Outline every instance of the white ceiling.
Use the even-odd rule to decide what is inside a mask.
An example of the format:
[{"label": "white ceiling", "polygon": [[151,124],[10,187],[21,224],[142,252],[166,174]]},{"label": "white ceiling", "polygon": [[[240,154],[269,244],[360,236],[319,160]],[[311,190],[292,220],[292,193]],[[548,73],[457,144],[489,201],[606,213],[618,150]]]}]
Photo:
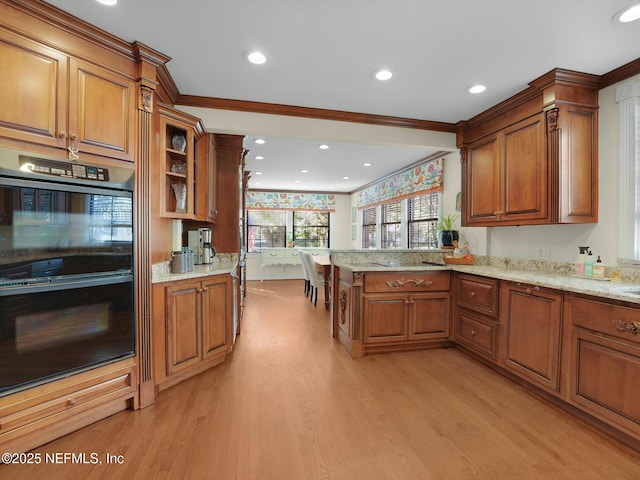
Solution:
[{"label": "white ceiling", "polygon": [[[601,75],[639,57],[640,21],[629,24],[611,22],[615,13],[635,0],[173,0],[119,0],[117,7],[106,7],[91,0],[52,0],[48,2],[125,40],[141,42],[173,58],[167,66],[181,94],[263,102],[454,123],[469,118],[525,89],[529,82],[556,67]],[[265,172],[260,178],[252,176],[252,188],[350,191],[372,180],[434,153],[426,149],[336,144],[326,152],[316,152],[318,141],[267,139],[264,162],[252,160],[260,149],[253,145],[247,165],[250,170]],[[261,49],[270,60],[261,67],[247,63],[243,54],[249,49]],[[387,83],[373,80],[372,73],[383,66],[395,73]],[[485,94],[470,96],[464,88],[478,81],[487,85]],[[373,163],[375,168],[356,168],[366,161]],[[342,175],[350,175],[354,181],[340,183]],[[310,174],[299,174],[301,168],[309,168]]]}]

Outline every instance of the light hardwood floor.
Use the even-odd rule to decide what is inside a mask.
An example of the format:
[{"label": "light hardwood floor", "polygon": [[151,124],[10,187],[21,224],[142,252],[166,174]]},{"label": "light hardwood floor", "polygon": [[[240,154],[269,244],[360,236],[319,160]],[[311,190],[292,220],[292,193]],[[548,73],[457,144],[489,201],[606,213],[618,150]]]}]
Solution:
[{"label": "light hardwood floor", "polygon": [[[97,452],[103,465],[0,465],[0,479],[60,480],[203,479],[297,480],[316,479],[432,479],[436,480],[497,479],[638,480],[640,476],[640,455],[606,437],[452,348],[376,355],[352,361],[329,335],[329,315],[320,301],[315,309],[302,294],[302,281],[249,282],[243,329],[233,353],[224,364],[160,393],[155,405],[140,411],[122,412],[35,450],[40,453]],[[123,455],[123,465],[103,463],[106,454]]]}]

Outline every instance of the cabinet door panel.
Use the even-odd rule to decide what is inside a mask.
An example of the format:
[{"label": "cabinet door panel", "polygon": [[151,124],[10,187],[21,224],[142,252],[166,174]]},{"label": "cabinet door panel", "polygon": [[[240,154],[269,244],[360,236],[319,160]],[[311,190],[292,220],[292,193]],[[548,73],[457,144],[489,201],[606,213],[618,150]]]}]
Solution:
[{"label": "cabinet door panel", "polygon": [[580,329],[575,329],[573,335],[573,372],[571,380],[571,400],[595,414],[630,430],[637,435],[640,434],[640,407],[638,403],[640,396],[640,349],[635,345],[589,333]]},{"label": "cabinet door panel", "polygon": [[135,83],[127,79],[87,63],[72,59],[71,64],[70,87],[69,132],[70,142],[75,134],[77,138],[79,151],[114,157],[126,160],[134,160],[133,149],[135,134]]},{"label": "cabinet door panel", "polygon": [[407,327],[405,318],[406,300],[406,296],[388,295],[377,295],[373,296],[365,296],[364,315],[364,343],[379,343],[400,341],[406,339],[407,331]]},{"label": "cabinet door panel", "polygon": [[504,206],[502,217],[506,219],[541,219],[547,217],[547,177],[544,120],[542,114],[530,119],[516,124],[504,130],[502,148],[504,176],[503,175]]},{"label": "cabinet door panel", "polygon": [[200,346],[199,317],[198,305],[200,301],[199,283],[178,287],[167,287],[166,301],[167,357],[167,374],[170,375],[200,362]]},{"label": "cabinet door panel", "polygon": [[408,338],[413,339],[440,338],[448,338],[450,334],[450,299],[448,294],[440,294],[438,295],[411,295],[409,298],[411,313]]},{"label": "cabinet door panel", "polygon": [[496,221],[500,203],[499,182],[500,174],[499,143],[497,135],[473,143],[469,148],[466,169],[466,223],[470,225],[476,223],[481,223],[489,221]]},{"label": "cabinet door panel", "polygon": [[2,77],[0,84],[0,133],[19,140],[29,141],[56,147],[66,145],[58,137],[59,132],[64,131],[66,119],[67,91],[67,58],[61,53],[0,30],[0,70]]},{"label": "cabinet door panel", "polygon": [[505,357],[504,362],[506,367],[523,377],[556,393],[559,387],[561,319],[562,298],[560,294],[538,291],[533,294],[524,289],[510,288],[507,293]]},{"label": "cabinet door panel", "polygon": [[229,314],[227,299],[229,288],[228,281],[217,281],[203,282],[202,303],[203,355],[204,359],[226,351],[228,341],[227,334],[227,322]]}]

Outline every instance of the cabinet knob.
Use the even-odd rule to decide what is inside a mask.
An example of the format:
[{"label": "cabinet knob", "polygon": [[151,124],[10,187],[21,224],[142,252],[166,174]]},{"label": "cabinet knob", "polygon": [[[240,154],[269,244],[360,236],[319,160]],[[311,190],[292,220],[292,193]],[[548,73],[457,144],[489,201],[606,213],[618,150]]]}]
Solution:
[{"label": "cabinet knob", "polygon": [[67,136],[66,132],[62,131],[60,133],[59,131],[58,137],[61,139],[65,139]]},{"label": "cabinet knob", "polygon": [[201,290],[204,292],[208,291],[208,287],[205,287]]},{"label": "cabinet knob", "polygon": [[67,400],[67,405],[71,407],[76,406],[77,402],[74,398],[71,398]]},{"label": "cabinet knob", "polygon": [[475,297],[476,295],[476,294],[473,290],[470,294],[471,297]]},{"label": "cabinet knob", "polygon": [[477,332],[475,330],[471,330],[471,335],[474,336],[475,336]]}]

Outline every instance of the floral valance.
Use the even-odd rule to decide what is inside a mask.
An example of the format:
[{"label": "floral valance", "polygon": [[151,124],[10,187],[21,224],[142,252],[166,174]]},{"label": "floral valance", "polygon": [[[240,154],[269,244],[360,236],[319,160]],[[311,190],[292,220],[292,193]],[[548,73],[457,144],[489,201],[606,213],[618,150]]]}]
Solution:
[{"label": "floral valance", "polygon": [[292,210],[325,211],[335,211],[335,196],[332,194],[308,193],[284,193],[276,192],[248,191],[246,199],[246,209],[269,209]]},{"label": "floral valance", "polygon": [[444,161],[443,157],[438,159],[430,160],[393,175],[363,189],[357,192],[357,206],[360,209],[410,196],[419,193],[428,193],[443,190]]}]

